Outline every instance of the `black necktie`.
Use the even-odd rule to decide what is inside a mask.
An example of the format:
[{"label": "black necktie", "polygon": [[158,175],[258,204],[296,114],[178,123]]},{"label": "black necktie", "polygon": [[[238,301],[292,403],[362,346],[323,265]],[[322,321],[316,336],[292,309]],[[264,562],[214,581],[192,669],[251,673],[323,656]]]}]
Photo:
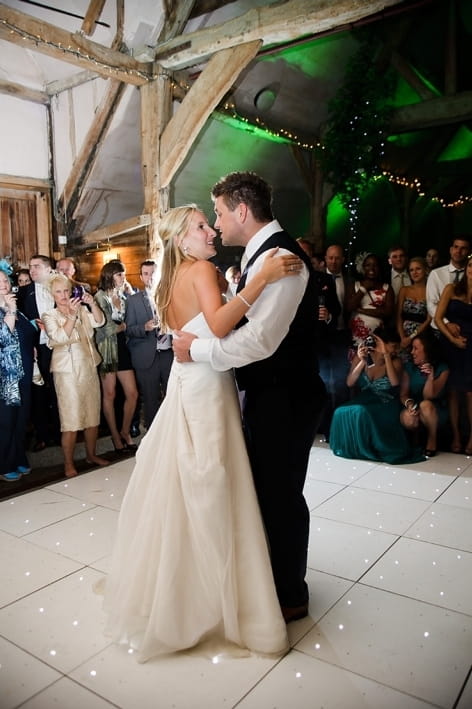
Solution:
[{"label": "black necktie", "polygon": [[463,270],[459,269],[455,269],[454,281],[452,282],[456,283],[459,282],[461,274],[463,273]]}]

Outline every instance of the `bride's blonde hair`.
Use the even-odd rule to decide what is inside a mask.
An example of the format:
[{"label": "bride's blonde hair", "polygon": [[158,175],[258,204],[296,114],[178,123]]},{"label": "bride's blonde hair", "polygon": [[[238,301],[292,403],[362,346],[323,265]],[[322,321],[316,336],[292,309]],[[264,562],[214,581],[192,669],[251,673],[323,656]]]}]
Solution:
[{"label": "bride's blonde hair", "polygon": [[200,211],[196,204],[189,204],[170,209],[162,218],[158,227],[158,233],[161,244],[157,260],[159,276],[156,291],[156,307],[160,323],[160,327],[163,332],[171,331],[167,318],[168,308],[170,303],[174,281],[181,262],[194,260],[192,256],[186,254],[182,242],[190,227],[191,221],[196,211]]}]

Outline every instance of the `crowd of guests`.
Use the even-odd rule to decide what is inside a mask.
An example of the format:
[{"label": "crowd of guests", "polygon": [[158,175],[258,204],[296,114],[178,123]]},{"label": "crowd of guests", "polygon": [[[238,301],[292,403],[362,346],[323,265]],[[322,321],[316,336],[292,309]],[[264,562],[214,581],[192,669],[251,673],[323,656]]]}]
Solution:
[{"label": "crowd of guests", "polygon": [[[343,246],[337,244],[329,245],[324,256],[325,271],[334,281],[340,309],[331,318],[336,321],[335,329],[326,331],[327,339],[320,353],[320,373],[328,389],[329,401],[321,428],[335,455],[394,463],[407,463],[434,456],[440,446],[459,454],[472,455],[472,271],[471,242],[469,236],[457,236],[450,243],[448,263],[440,266],[438,249],[429,249],[425,256],[408,257],[406,248],[395,244],[389,249],[384,262],[376,253],[364,252],[357,255],[351,270],[346,266]],[[306,240],[300,240],[302,247],[309,251]],[[319,266],[318,258],[313,264],[316,271]]]},{"label": "crowd of guests", "polygon": [[[22,268],[16,274],[4,258],[0,263],[0,479],[12,483],[31,472],[26,449],[27,432],[32,434],[34,451],[38,452],[50,445],[61,445],[64,459],[64,473],[68,478],[77,475],[74,453],[79,432],[83,432],[86,461],[95,465],[106,465],[110,462],[96,453],[97,441],[102,414],[117,454],[134,453],[137,447],[130,434],[137,435],[142,408],[145,428],[149,427],[164,397],[172,361],[172,345],[170,336],[161,333],[155,309],[156,263],[150,259],[142,263],[140,275],[144,290],[134,289],[126,279],[126,268],[120,260],[113,260],[103,266],[96,289],[78,280],[74,260],[65,257],[55,262],[48,256],[36,254],[31,257],[28,269]],[[121,400],[117,396],[119,383]]]},{"label": "crowd of guests", "polygon": [[[450,440],[444,445],[453,452],[472,455],[472,262],[469,237],[459,236],[450,243],[448,264],[439,265],[439,251],[430,248],[425,255],[409,258],[403,245],[394,245],[387,252],[385,265],[376,253],[359,253],[350,271],[347,266],[342,245],[330,244],[324,254],[315,253],[309,240],[299,239],[299,245],[309,254],[314,267],[317,304],[319,369],[330,398],[320,427],[336,455],[395,463],[412,462],[437,454],[440,434]],[[63,450],[65,476],[77,475],[74,454],[78,432],[82,430],[87,461],[102,466],[109,462],[96,453],[99,424],[104,419],[117,454],[135,452],[136,421],[142,416],[148,429],[165,395],[173,357],[171,336],[160,331],[155,305],[157,263],[148,259],[141,264],[142,291],[132,287],[126,279],[126,267],[117,259],[104,264],[96,288],[78,280],[74,260],[65,257],[55,263],[47,256],[36,254],[30,260],[29,266],[14,273],[6,260],[0,262],[0,479],[14,482],[31,471],[25,449],[27,427],[33,431],[35,452],[59,442]],[[233,294],[242,273],[233,265],[225,274]]]}]

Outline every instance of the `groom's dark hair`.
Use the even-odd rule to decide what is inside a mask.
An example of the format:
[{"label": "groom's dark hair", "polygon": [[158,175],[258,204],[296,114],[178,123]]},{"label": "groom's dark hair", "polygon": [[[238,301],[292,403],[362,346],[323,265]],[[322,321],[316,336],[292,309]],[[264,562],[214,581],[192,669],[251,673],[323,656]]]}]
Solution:
[{"label": "groom's dark hair", "polygon": [[211,191],[212,200],[222,196],[225,203],[231,211],[234,211],[240,203],[246,204],[250,209],[255,219],[261,222],[270,221],[273,219],[272,208],[272,197],[271,188],[268,183],[255,173],[249,172],[233,172],[220,179],[214,186]]}]

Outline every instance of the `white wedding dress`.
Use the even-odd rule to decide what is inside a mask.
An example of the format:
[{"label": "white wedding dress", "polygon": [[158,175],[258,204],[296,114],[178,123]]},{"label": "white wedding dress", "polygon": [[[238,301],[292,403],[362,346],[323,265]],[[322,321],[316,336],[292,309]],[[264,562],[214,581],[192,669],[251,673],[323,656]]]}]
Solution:
[{"label": "white wedding dress", "polygon": [[[126,643],[138,650],[138,660],[144,661],[153,656],[194,647],[203,642],[229,654],[237,646],[259,653],[280,654],[288,649],[287,634],[274,587],[267,546],[241,427],[240,409],[232,372],[216,372],[206,363],[179,364],[174,360],[164,402],[138,449],[135,466],[122,504],[110,572],[106,580],[104,605],[107,615],[106,633],[119,643]],[[213,336],[200,313],[183,328],[204,337]]]}]

